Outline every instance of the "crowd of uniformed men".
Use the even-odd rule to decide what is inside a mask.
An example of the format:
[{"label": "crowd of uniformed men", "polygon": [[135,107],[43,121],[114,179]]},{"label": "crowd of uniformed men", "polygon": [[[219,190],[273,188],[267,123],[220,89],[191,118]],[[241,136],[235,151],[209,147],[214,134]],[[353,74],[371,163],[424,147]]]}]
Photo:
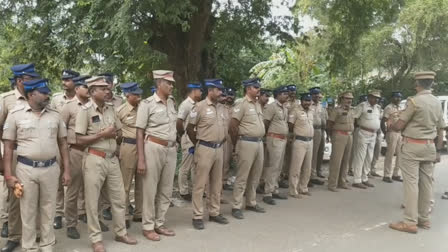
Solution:
[{"label": "crowd of uniformed men", "polygon": [[[79,239],[77,220],[86,221],[93,251],[105,251],[102,234],[109,229],[99,218],[112,219],[116,241],[132,245],[138,242],[126,232],[131,220],[142,223],[143,237],[158,242],[161,236],[174,236],[175,232],[165,226],[165,216],[171,202],[176,166],[178,142],[183,150],[178,179],[180,197],[193,203],[192,225],[196,229],[204,229],[204,194],[207,198],[206,207],[210,221],[225,225],[229,221],[221,214],[220,205],[227,203],[222,197],[222,189],[233,190],[231,215],[237,219],[244,219],[243,209],[263,214],[266,210],[257,202],[256,193],[262,194],[264,204],[276,205],[276,199],[311,197],[310,187],[324,184],[321,163],[326,140],[332,143],[327,190],[334,192],[344,189],[375,187],[368,179],[377,175],[375,168],[383,132],[388,146],[384,166],[383,182],[404,181],[404,220],[389,226],[395,230],[417,233],[417,227],[430,228],[428,211],[431,198],[434,163],[440,160],[439,151],[442,146],[441,133],[445,126],[439,101],[430,92],[435,75],[432,71],[415,74],[417,95],[409,98],[405,109],[400,108],[401,92],[393,92],[383,112],[381,105],[381,93],[373,90],[352,108],[353,96],[351,92],[342,92],[335,103],[330,100],[327,108],[323,108],[321,90],[316,86],[296,100],[296,85],[281,86],[273,90],[274,101],[269,103],[270,91],[261,89],[260,79],[243,80],[244,97],[235,101],[235,90],[224,87],[221,79],[207,79],[202,83],[191,83],[187,85],[188,96],[177,108],[172,94],[175,80],[172,71],[153,70],[155,85],[152,96],[141,101],[142,90],[137,83],[124,83],[120,85],[126,101],[114,93],[114,77],[110,74],[85,76],[71,70],[63,70],[62,78],[64,92],[54,94],[50,102],[51,91],[47,81],[36,73],[33,64],[13,65],[12,91],[0,95],[0,123],[4,147],[2,167],[9,192],[2,205],[4,223],[1,235],[9,239],[2,251],[12,251],[21,244],[23,251],[52,251],[55,243],[54,229],[61,229],[64,216],[68,238]],[[232,158],[235,163],[235,179],[233,186],[229,178]],[[132,184],[134,188],[135,208],[129,203]],[[281,194],[279,187],[288,188],[288,195]],[[349,185],[348,174],[355,176]],[[392,159],[396,154],[397,160],[392,168]],[[189,182],[191,176],[191,192]]]}]

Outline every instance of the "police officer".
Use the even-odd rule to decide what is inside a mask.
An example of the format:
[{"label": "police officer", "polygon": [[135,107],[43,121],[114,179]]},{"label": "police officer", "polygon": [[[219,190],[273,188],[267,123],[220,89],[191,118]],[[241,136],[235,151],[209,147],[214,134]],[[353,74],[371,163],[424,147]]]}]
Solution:
[{"label": "police officer", "polygon": [[327,135],[331,137],[332,145],[332,152],[330,158],[330,163],[328,183],[328,189],[333,192],[338,192],[336,188],[349,189],[347,185],[347,172],[349,165],[352,145],[353,139],[352,135],[354,128],[354,117],[351,105],[353,100],[353,96],[351,92],[345,92],[340,95],[341,99],[340,105],[329,113],[329,117],[327,123]]},{"label": "police officer", "polygon": [[265,130],[263,120],[263,116],[261,106],[256,100],[260,93],[260,80],[257,78],[242,81],[246,94],[241,102],[235,105],[232,114],[232,118],[229,129],[233,143],[236,143],[235,151],[238,155],[237,160],[237,165],[238,169],[234,186],[233,193],[232,215],[239,220],[245,218],[242,211],[243,203],[243,196],[246,195],[246,209],[252,211],[259,213],[263,213],[266,211],[256,203],[256,191],[261,175],[263,167],[264,154],[262,138],[265,134]]},{"label": "police officer", "polygon": [[[223,182],[223,190],[233,190],[233,186],[229,180],[230,174],[230,168],[232,160],[233,149],[233,145],[229,131],[229,127],[231,119],[233,105],[236,94],[235,90],[232,88],[227,88],[226,91],[227,95],[225,100],[222,101],[225,107],[225,111],[224,113],[226,120],[225,126],[226,126],[225,132],[226,136],[226,141],[223,147],[224,156],[223,165],[223,174],[222,178]],[[223,201],[223,198],[220,199]]]},{"label": "police officer", "polygon": [[[60,92],[56,93],[52,96],[51,103],[51,107],[61,113],[62,108],[67,102],[75,99],[75,82],[72,80],[80,75],[78,72],[68,69],[62,70],[62,76],[61,76],[63,87],[64,92]],[[65,198],[64,188],[60,180],[57,196],[56,210],[56,214],[53,225],[54,229],[62,229],[62,218],[64,215],[64,196]],[[80,185],[75,182],[75,186]]]},{"label": "police officer", "polygon": [[[48,107],[50,90],[47,82],[44,78],[23,82],[27,104],[18,105],[10,111],[4,127],[3,138],[5,145],[4,161],[5,171],[5,177],[10,188],[15,188],[19,183],[23,188],[24,193],[16,196],[20,198],[21,209],[20,213],[23,220],[22,233],[22,245],[23,251],[38,251],[40,246],[41,251],[53,251],[52,247],[55,243],[54,229],[51,227],[55,210],[57,188],[60,169],[56,159],[59,150],[62,159],[63,167],[62,183],[67,186],[70,182],[69,157],[66,138],[67,134],[65,125],[57,111]],[[17,142],[17,155],[16,176],[12,174],[13,152]],[[36,220],[40,220],[40,245],[36,244],[36,237],[37,229]]]},{"label": "police officer", "polygon": [[160,241],[160,235],[175,236],[175,231],[168,229],[165,225],[165,216],[170,204],[176,165],[177,146],[176,141],[176,120],[177,114],[175,108],[175,102],[171,95],[173,90],[174,80],[172,71],[161,70],[152,71],[157,87],[156,93],[152,96],[142,101],[138,108],[136,125],[137,129],[137,147],[138,161],[137,172],[143,179],[143,210],[142,221],[143,235],[148,239],[154,241]]},{"label": "police officer", "polygon": [[259,104],[260,103],[262,109],[263,111],[265,107],[268,103],[271,96],[272,90],[268,89],[261,88],[260,91],[260,95],[258,99]]},{"label": "police officer", "polygon": [[[129,209],[130,204],[129,196],[133,179],[135,179],[135,187],[134,191],[135,195],[135,210],[133,218],[137,221],[141,219],[142,207],[142,183],[141,176],[136,175],[137,164],[137,160],[135,157],[137,156],[136,137],[136,122],[137,112],[143,91],[136,82],[131,82],[127,83],[120,84],[121,88],[126,97],[126,102],[117,108],[117,115],[122,124],[122,141],[120,147],[120,165],[123,178],[126,197],[126,205]],[[128,208],[126,211],[126,225],[129,229],[131,216],[130,212]]]},{"label": "police officer", "polygon": [[288,126],[287,122],[288,118],[288,111],[284,104],[288,98],[288,89],[285,85],[274,90],[274,95],[275,101],[272,103],[267,105],[263,113],[263,117],[266,131],[266,146],[267,150],[266,152],[268,162],[265,162],[264,179],[265,184],[264,187],[264,195],[263,200],[266,204],[275,205],[276,203],[274,199],[287,199],[287,197],[279,193],[278,188],[278,181],[282,167],[286,146],[288,131]]},{"label": "police officer", "polygon": [[[357,137],[359,128],[357,124],[355,124],[355,128],[353,134],[353,142],[352,146],[351,159],[350,161],[348,175],[350,176],[354,176],[353,167],[353,160],[355,155],[354,153],[356,149]],[[357,105],[367,101],[368,97],[368,95],[363,95],[359,96]],[[339,98],[340,100],[340,97]]]},{"label": "police officer", "polygon": [[[391,103],[387,105],[384,110],[383,117],[381,121],[381,127],[382,131],[385,136],[387,145],[387,149],[386,156],[384,162],[384,172],[383,181],[391,184],[394,180],[402,182],[402,180],[399,174],[398,155],[400,153],[402,137],[400,131],[395,131],[391,129],[392,124],[399,120],[400,108],[399,107],[402,95],[398,90],[397,92],[392,92],[392,96]],[[394,171],[392,176],[392,160],[395,154],[397,154]]]},{"label": "police officer", "polygon": [[[436,97],[432,95],[431,88],[436,74],[433,72],[421,72],[415,74],[416,84],[415,88],[417,93],[416,96],[408,98],[407,105],[405,109],[400,114],[398,122],[392,124],[392,130],[398,131],[402,131],[403,143],[399,157],[399,166],[402,172],[403,177],[404,199],[404,220],[400,222],[391,224],[389,227],[395,230],[412,233],[417,233],[417,227],[424,229],[430,229],[430,202],[432,198],[433,175],[435,162],[440,162],[440,154],[443,144],[443,130],[445,127],[445,123],[443,119],[443,111],[439,101]],[[437,136],[436,143],[434,145],[434,140]]]},{"label": "police officer", "polygon": [[187,86],[188,97],[180,104],[177,118],[176,127],[179,137],[181,137],[182,159],[179,170],[178,177],[179,191],[180,195],[184,200],[191,201],[191,196],[189,187],[188,178],[191,171],[192,177],[192,182],[194,181],[193,177],[194,171],[193,169],[194,165],[193,159],[194,151],[194,145],[191,141],[187,134],[184,134],[186,128],[188,124],[188,117],[194,105],[201,100],[202,91],[200,83],[189,83]]},{"label": "police officer", "polygon": [[[7,117],[16,105],[25,105],[27,104],[23,82],[32,80],[40,76],[35,72],[35,68],[34,64],[21,64],[11,67],[14,76],[15,86],[14,90],[5,93],[0,96],[0,136],[1,134]],[[22,224],[20,214],[20,202],[13,194],[12,190],[9,190],[9,197],[8,232],[8,240],[5,246],[1,251],[4,252],[12,252],[20,243],[22,232]],[[17,161],[16,152],[15,150],[13,154],[11,170],[13,176],[15,176],[15,170]]]},{"label": "police officer", "polygon": [[[376,163],[378,162],[381,150],[381,145],[383,138],[382,134],[381,133],[381,126],[379,130],[378,128],[374,149],[369,177],[382,177],[376,171]],[[383,108],[385,100],[382,96],[379,100],[378,104],[380,108],[380,117],[382,120],[384,111]]]},{"label": "police officer", "polygon": [[193,186],[193,227],[199,230],[204,229],[203,218],[203,195],[207,183],[209,190],[208,194],[209,202],[208,204],[209,220],[221,224],[228,224],[228,220],[220,214],[220,201],[222,186],[223,150],[223,145],[226,139],[225,125],[227,122],[225,116],[226,109],[218,100],[222,93],[223,86],[221,79],[208,79],[204,81],[207,91],[207,95],[206,99],[197,103],[192,110],[190,114],[189,124],[187,128],[188,135],[196,146],[194,155],[195,169],[195,182]]},{"label": "police officer", "polygon": [[360,103],[355,109],[354,116],[359,127],[356,133],[357,135],[355,146],[353,162],[354,176],[354,180],[353,187],[364,189],[368,187],[373,187],[375,186],[368,181],[368,176],[371,164],[375,144],[377,136],[377,132],[380,128],[380,120],[381,112],[380,108],[377,104],[381,96],[379,91],[371,91],[368,96],[368,101]]},{"label": "police officer", "polygon": [[313,137],[314,133],[313,122],[314,120],[313,115],[314,111],[310,107],[313,99],[309,93],[301,94],[301,105],[295,106],[289,114],[288,123],[290,132],[294,133],[294,140],[292,148],[290,169],[289,176],[289,195],[295,198],[301,198],[301,195],[306,195],[311,196],[311,194],[308,190],[308,184],[310,179],[313,149]]},{"label": "police officer", "polygon": [[314,112],[313,113],[313,123],[314,131],[313,142],[313,146],[312,165],[311,178],[310,183],[317,185],[322,185],[325,183],[319,179],[320,171],[321,167],[318,166],[319,151],[324,143],[324,135],[327,115],[325,110],[322,106],[320,100],[321,91],[319,87],[315,87],[308,89],[312,97],[312,101],[311,108]]},{"label": "police officer", "polygon": [[87,85],[85,80],[91,77],[89,76],[80,76],[73,78],[76,94],[74,98],[66,102],[66,104],[62,107],[61,114],[62,119],[66,126],[67,132],[67,141],[69,145],[69,154],[71,173],[72,183],[67,187],[66,196],[66,202],[65,215],[67,227],[67,237],[74,239],[79,239],[80,235],[77,229],[76,230],[78,215],[78,197],[83,190],[84,185],[82,173],[82,161],[84,157],[84,151],[85,147],[76,143],[76,135],[75,131],[77,115],[81,109],[81,107],[89,101],[89,97]]},{"label": "police officer", "polygon": [[75,128],[77,144],[87,146],[87,153],[83,163],[83,168],[86,208],[88,220],[88,226],[89,236],[92,246],[94,252],[101,251],[105,251],[100,226],[98,219],[98,206],[101,190],[104,184],[108,192],[114,217],[114,223],[115,241],[133,245],[137,243],[136,239],[129,237],[126,230],[125,221],[126,199],[121,171],[118,158],[116,157],[117,143],[117,139],[121,138],[121,130],[122,126],[116,114],[112,104],[105,102],[105,98],[109,95],[110,90],[105,78],[96,76],[86,80],[88,86],[91,99],[87,104],[83,105],[76,118],[76,126]]}]

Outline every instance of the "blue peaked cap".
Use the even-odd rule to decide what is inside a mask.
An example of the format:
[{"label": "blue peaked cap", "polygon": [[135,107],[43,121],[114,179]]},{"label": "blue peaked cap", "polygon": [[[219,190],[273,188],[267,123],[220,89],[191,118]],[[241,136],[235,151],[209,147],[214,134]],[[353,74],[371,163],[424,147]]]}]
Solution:
[{"label": "blue peaked cap", "polygon": [[13,73],[14,77],[19,77],[25,75],[27,75],[33,77],[40,77],[38,73],[35,72],[35,68],[33,63],[29,64],[23,64],[15,65],[10,68]]},{"label": "blue peaked cap", "polygon": [[23,83],[24,85],[25,92],[29,92],[35,90],[37,90],[42,93],[47,94],[51,93],[51,91],[49,88],[49,84],[47,79],[34,79],[36,80],[27,81]]},{"label": "blue peaked cap", "polygon": [[134,82],[130,82],[128,83],[124,83],[120,85],[121,90],[122,88],[123,93],[128,94],[128,93],[131,94],[140,95],[144,92],[143,91],[139,86],[138,83]]},{"label": "blue peaked cap", "polygon": [[221,89],[223,89],[224,88],[222,79],[205,79],[204,82],[206,87],[215,87]]}]

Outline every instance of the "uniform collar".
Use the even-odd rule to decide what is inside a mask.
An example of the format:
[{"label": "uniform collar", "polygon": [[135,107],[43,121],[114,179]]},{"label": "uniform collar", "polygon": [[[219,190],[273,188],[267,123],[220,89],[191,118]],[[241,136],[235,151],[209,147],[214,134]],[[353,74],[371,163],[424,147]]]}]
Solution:
[{"label": "uniform collar", "polygon": [[[24,105],[24,107],[26,112],[32,112],[32,108],[30,106],[28,102]],[[42,115],[43,113],[48,111],[46,106],[40,113]]]},{"label": "uniform collar", "polygon": [[131,105],[127,100],[126,103],[125,103],[127,107],[128,107],[130,111],[135,110],[137,110],[138,106],[134,107],[135,106]]},{"label": "uniform collar", "polygon": [[252,100],[247,94],[245,97],[246,100],[252,103],[255,103],[256,101],[256,99]]},{"label": "uniform collar", "polygon": [[216,106],[216,104],[211,101],[207,96],[205,100],[207,104],[207,105]]},{"label": "uniform collar", "polygon": [[275,100],[275,102],[278,106],[283,108],[284,104],[282,104],[277,100]]},{"label": "uniform collar", "polygon": [[194,105],[196,103],[189,95],[187,98],[187,101]]},{"label": "uniform collar", "polygon": [[419,95],[432,94],[432,91],[430,90],[424,90],[419,92],[415,95]]},{"label": "uniform collar", "polygon": [[15,97],[18,99],[21,99],[26,100],[25,97],[25,95],[24,97],[16,87],[14,90]]},{"label": "uniform collar", "polygon": [[99,106],[95,103],[93,99],[91,100],[92,104],[92,107],[93,105],[94,110],[99,112],[102,113],[108,108],[108,103],[107,105],[106,101],[103,107],[103,111],[101,111],[99,110]]}]

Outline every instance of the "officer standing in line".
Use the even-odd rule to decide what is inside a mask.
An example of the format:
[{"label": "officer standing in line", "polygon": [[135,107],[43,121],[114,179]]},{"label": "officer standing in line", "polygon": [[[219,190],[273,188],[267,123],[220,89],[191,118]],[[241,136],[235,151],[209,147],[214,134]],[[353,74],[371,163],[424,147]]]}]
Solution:
[{"label": "officer standing in line", "polygon": [[275,102],[267,105],[263,113],[264,122],[266,131],[266,145],[267,149],[265,158],[270,161],[265,162],[264,179],[265,184],[263,194],[264,192],[263,200],[266,204],[275,205],[276,203],[274,199],[287,199],[287,197],[279,193],[278,188],[278,181],[282,167],[285,151],[288,133],[288,111],[285,106],[288,96],[288,89],[285,85],[274,90],[274,94]]},{"label": "officer standing in line", "polygon": [[86,80],[91,100],[87,104],[83,105],[76,118],[76,126],[75,128],[77,144],[87,146],[87,153],[83,163],[83,169],[86,207],[88,220],[88,226],[89,236],[92,246],[94,252],[100,252],[105,251],[102,239],[101,228],[98,219],[98,204],[103,184],[110,198],[113,215],[115,239],[116,241],[132,245],[137,244],[136,240],[128,235],[126,230],[125,221],[126,199],[122,175],[120,169],[119,161],[116,155],[117,145],[117,139],[120,140],[122,126],[111,103],[105,102],[105,98],[111,93],[105,78],[96,76]]},{"label": "officer standing in line", "polygon": [[[14,90],[1,94],[0,102],[0,136],[3,132],[3,128],[7,117],[16,105],[24,105],[28,104],[25,97],[24,82],[32,80],[40,76],[35,71],[34,64],[22,64],[11,67],[11,71],[13,72],[15,82],[15,86]],[[15,197],[12,190],[9,190],[9,195],[8,234],[8,241],[1,251],[4,252],[12,252],[15,248],[19,246],[22,235],[22,225],[20,213],[20,200]],[[17,175],[16,174],[17,155],[15,150],[13,154],[11,170],[13,176]]]},{"label": "officer standing in line", "polygon": [[234,186],[233,194],[232,215],[239,220],[244,218],[242,210],[244,193],[246,197],[246,209],[252,211],[259,213],[263,213],[266,211],[256,203],[256,191],[261,175],[263,167],[264,154],[262,138],[265,134],[265,130],[263,120],[263,116],[261,106],[256,100],[260,93],[260,80],[257,78],[242,81],[246,94],[241,102],[235,105],[232,114],[232,119],[230,123],[229,133],[231,134],[232,142],[236,143],[235,150],[237,154],[237,165],[238,169]]},{"label": "officer standing in line", "polygon": [[[386,106],[381,123],[381,127],[382,131],[385,136],[387,144],[387,150],[384,162],[384,172],[383,181],[392,184],[393,180],[403,182],[399,174],[398,154],[400,153],[401,145],[402,140],[401,131],[395,131],[391,129],[392,125],[399,120],[400,109],[399,105],[401,100],[402,95],[399,91],[397,92],[392,92],[392,99],[390,104]],[[392,175],[392,161],[395,154],[397,155],[394,169]]]},{"label": "officer standing in line", "polygon": [[[23,189],[21,194],[15,196],[20,198],[20,213],[23,220],[22,231],[22,251],[52,251],[55,240],[54,230],[51,226],[55,212],[57,190],[59,179],[60,168],[55,156],[60,152],[63,170],[62,183],[67,186],[71,181],[70,174],[66,127],[58,112],[48,107],[50,101],[49,96],[51,91],[48,87],[47,80],[40,79],[23,82],[27,104],[16,105],[10,112],[3,128],[3,138],[5,145],[4,159],[5,177],[10,188],[14,189],[20,184]],[[17,143],[17,160],[15,177],[12,172],[13,153]],[[37,228],[36,221],[40,220],[40,244],[36,244]]]},{"label": "officer standing in line", "polygon": [[76,117],[80,110],[82,105],[86,104],[89,100],[88,88],[85,80],[91,77],[89,76],[81,76],[73,78],[76,94],[74,98],[66,102],[66,104],[62,107],[61,114],[62,119],[66,126],[67,132],[67,141],[69,145],[69,154],[71,174],[71,184],[67,186],[65,203],[66,205],[65,212],[65,216],[67,228],[67,237],[74,239],[79,239],[80,235],[76,227],[78,218],[78,197],[83,190],[84,185],[82,173],[82,161],[84,157],[84,152],[85,146],[79,145],[76,142],[76,135],[75,131],[76,123]]},{"label": "officer standing in line", "polygon": [[[354,176],[353,168],[352,163],[353,165],[354,154],[356,147],[355,145],[357,141],[357,137],[359,128],[358,125],[355,124],[355,128],[353,134],[353,142],[352,146],[351,159],[350,161],[348,175],[350,176]],[[364,102],[367,102],[368,95],[362,95],[358,98],[358,102],[357,105],[358,105]]]},{"label": "officer standing in line", "polygon": [[[236,94],[233,88],[226,88],[227,95],[224,101],[224,105],[226,109],[225,113],[226,121],[225,127],[226,141],[223,147],[224,156],[223,163],[223,174],[222,178],[223,182],[223,190],[233,190],[233,186],[231,185],[229,180],[230,174],[230,167],[232,159],[233,149],[234,143],[233,145],[231,137],[229,133],[229,127],[232,115],[232,109],[234,102],[235,96]],[[223,201],[223,198],[220,199]]]},{"label": "officer standing in line", "polygon": [[321,185],[325,183],[319,179],[318,174],[320,175],[321,171],[320,170],[320,166],[318,170],[318,154],[320,147],[321,149],[321,144],[324,144],[322,140],[323,140],[325,132],[326,119],[327,115],[326,114],[326,110],[322,107],[319,96],[321,95],[321,91],[319,87],[314,87],[308,90],[312,97],[311,109],[314,110],[313,115],[313,127],[314,127],[313,146],[312,167],[310,184]]},{"label": "officer standing in line", "polygon": [[354,129],[354,112],[351,106],[353,100],[353,96],[351,92],[345,92],[340,95],[341,99],[341,103],[329,113],[329,117],[327,123],[327,135],[331,137],[332,145],[332,152],[330,158],[330,162],[328,184],[328,189],[333,192],[338,192],[336,188],[349,189],[347,185],[347,172],[349,165],[353,138],[352,134]]},{"label": "officer standing in line", "polygon": [[137,223],[141,219],[143,195],[142,194],[142,180],[141,176],[138,176],[136,172],[137,168],[137,162],[136,155],[137,157],[136,134],[137,131],[136,126],[137,112],[143,91],[136,82],[132,82],[128,83],[124,83],[120,85],[121,88],[126,97],[126,103],[123,104],[116,109],[118,118],[122,125],[122,139],[120,147],[120,164],[124,185],[126,197],[126,227],[129,228],[131,216],[129,209],[130,203],[129,196],[133,179],[135,179],[135,187],[134,191],[135,197],[135,207],[134,218]]},{"label": "officer standing in line", "polygon": [[271,94],[272,90],[261,88],[260,91],[260,95],[258,99],[259,104],[260,103],[262,109],[263,111],[265,107],[268,103],[271,96]]},{"label": "officer standing in line", "polygon": [[[394,123],[391,128],[396,131],[402,131],[403,143],[399,157],[399,166],[403,176],[404,202],[404,220],[400,222],[391,224],[389,227],[395,230],[412,233],[417,233],[417,227],[424,229],[430,229],[431,225],[430,220],[430,202],[432,198],[434,163],[440,161],[440,155],[443,145],[443,131],[445,127],[445,123],[443,117],[443,111],[439,100],[432,94],[431,89],[436,74],[433,72],[421,72],[415,74],[416,83],[415,88],[417,93],[416,96],[408,98],[407,105],[405,109],[400,114],[398,122]],[[433,143],[436,138],[436,144]]]},{"label": "officer standing in line", "polygon": [[301,195],[312,196],[308,189],[308,184],[310,179],[313,150],[313,137],[314,133],[313,122],[314,121],[313,116],[314,111],[310,107],[313,99],[309,93],[305,93],[301,95],[301,105],[295,106],[289,114],[288,123],[290,132],[294,133],[294,142],[292,148],[291,160],[289,178],[289,195],[295,198],[301,198]]},{"label": "officer standing in line", "polygon": [[220,79],[209,79],[204,81],[207,92],[207,96],[204,100],[197,103],[191,111],[189,118],[189,123],[186,129],[189,137],[196,147],[194,155],[195,169],[195,182],[193,186],[193,219],[192,223],[194,228],[199,230],[204,229],[203,216],[203,196],[207,184],[209,189],[208,195],[209,201],[207,205],[209,209],[209,220],[221,224],[228,224],[228,220],[220,214],[220,200],[222,188],[222,177],[223,159],[224,155],[223,150],[223,145],[226,140],[225,124],[227,123],[225,116],[226,108],[222,104],[218,102],[224,88]]},{"label": "officer standing in line", "polygon": [[174,99],[171,95],[174,87],[173,71],[157,70],[153,72],[153,77],[156,83],[157,89],[154,95],[142,101],[139,106],[136,123],[137,131],[137,150],[138,158],[137,173],[143,178],[143,206],[142,223],[143,235],[148,239],[154,241],[160,241],[160,235],[169,236],[175,236],[175,231],[168,229],[165,225],[165,216],[170,204],[170,199],[172,194],[173,184],[176,166],[177,145],[176,140],[176,122],[177,116]]},{"label": "officer standing in line", "polygon": [[[51,103],[51,107],[61,113],[62,108],[67,102],[75,99],[75,85],[73,79],[81,75],[77,72],[69,69],[62,70],[62,85],[64,92],[60,92],[56,93],[52,96]],[[62,219],[64,215],[64,205],[65,197],[64,188],[60,178],[59,186],[57,194],[56,213],[53,225],[54,229],[62,229]]]},{"label": "officer standing in line", "polygon": [[191,201],[192,196],[190,192],[189,185],[189,180],[188,178],[191,171],[191,176],[192,184],[194,184],[194,166],[193,157],[195,149],[194,145],[191,141],[187,134],[184,134],[186,128],[188,124],[188,117],[194,105],[201,100],[202,92],[200,83],[189,83],[187,86],[188,97],[180,104],[178,113],[177,118],[176,127],[178,135],[181,139],[182,155],[182,159],[179,170],[178,175],[178,179],[179,191],[180,195],[183,199],[187,201]]},{"label": "officer standing in line", "polygon": [[357,132],[357,136],[355,146],[353,162],[354,174],[354,180],[353,187],[364,189],[368,187],[373,187],[375,186],[368,181],[368,176],[372,160],[374,148],[377,136],[377,131],[380,129],[381,111],[380,107],[377,103],[381,96],[379,91],[371,91],[368,96],[368,101],[359,104],[355,109],[354,117],[356,118],[356,123],[359,128]]},{"label": "officer standing in line", "polygon": [[[381,133],[381,129],[382,128],[378,129],[377,134],[373,155],[369,177],[382,177],[376,171],[376,163],[378,162],[381,151],[381,144],[383,139],[383,135]],[[379,100],[378,104],[380,108],[380,118],[383,118],[383,113],[384,112],[383,108],[385,100],[382,96]]]}]

